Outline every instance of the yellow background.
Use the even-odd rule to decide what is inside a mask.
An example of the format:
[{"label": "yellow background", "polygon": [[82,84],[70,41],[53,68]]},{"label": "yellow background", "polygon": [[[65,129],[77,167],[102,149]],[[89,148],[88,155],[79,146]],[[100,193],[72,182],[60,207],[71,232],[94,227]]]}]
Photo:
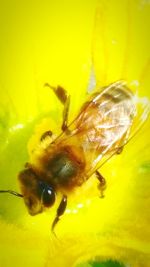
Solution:
[{"label": "yellow background", "polygon": [[[70,121],[86,96],[86,91],[90,80],[91,68],[95,69],[97,85],[103,86],[120,79],[125,79],[134,92],[138,91],[139,95],[150,97],[149,54],[150,41],[149,34],[150,22],[149,15],[150,7],[148,1],[133,0],[135,1],[67,1],[13,1],[0,2],[0,34],[1,38],[0,47],[0,121],[1,141],[0,177],[0,188],[7,188],[19,190],[17,183],[17,174],[27,159],[27,145],[29,150],[37,136],[50,125],[55,129],[60,125],[62,108],[56,98],[48,89],[42,86],[46,82],[55,85],[59,84],[65,87],[71,95],[72,100],[71,104]],[[150,171],[149,132],[150,122],[148,121],[139,134],[128,145],[120,156],[114,158],[100,170],[107,180],[107,188],[104,199],[100,200],[98,196],[97,184],[94,177],[74,195],[70,196],[68,209],[57,227],[58,240],[53,237],[50,232],[50,226],[56,210],[56,205],[52,210],[38,216],[32,217],[28,215],[22,200],[8,196],[0,196],[0,208],[1,212],[0,223],[0,266],[33,266],[39,267],[58,266],[69,267],[96,257],[101,260],[111,258],[129,264],[133,267],[149,267],[150,257],[150,232],[149,227],[150,217],[149,213],[150,199]],[[36,134],[31,137],[36,127]],[[29,138],[32,143],[28,145]],[[46,117],[51,119],[41,120]]]}]

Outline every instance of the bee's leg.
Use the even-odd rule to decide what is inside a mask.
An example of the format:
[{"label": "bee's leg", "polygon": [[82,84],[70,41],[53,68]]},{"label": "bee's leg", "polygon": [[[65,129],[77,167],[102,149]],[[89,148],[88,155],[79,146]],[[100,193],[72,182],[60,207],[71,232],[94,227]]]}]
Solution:
[{"label": "bee's leg", "polygon": [[122,138],[122,140],[121,140],[118,148],[117,149],[116,154],[118,154],[118,155],[122,153],[123,150],[125,145],[128,141],[129,136],[130,132],[128,129],[127,134],[126,132]]},{"label": "bee's leg", "polygon": [[63,116],[63,122],[61,127],[62,131],[65,131],[69,133],[69,130],[67,125],[68,123],[68,116],[69,112],[70,100],[70,96],[68,96],[66,101],[64,105]]},{"label": "bee's leg", "polygon": [[52,225],[51,229],[54,234],[55,234],[54,229],[56,225],[60,219],[60,215],[61,217],[64,213],[66,209],[67,203],[67,196],[65,195],[64,194],[57,210],[56,216],[52,224]]},{"label": "bee's leg", "polygon": [[67,91],[63,88],[60,86],[54,87],[50,85],[47,83],[45,83],[45,86],[47,86],[52,89],[55,94],[63,105],[64,105],[63,116],[63,120],[62,125],[61,127],[62,131],[66,131],[68,129],[67,125],[68,121],[68,117],[70,102],[70,95],[68,95]]},{"label": "bee's leg", "polygon": [[122,146],[118,148],[116,154],[118,154],[118,155],[122,153],[124,146]]},{"label": "bee's leg", "polygon": [[104,194],[103,193],[106,188],[106,181],[104,177],[97,171],[95,172],[97,179],[98,177],[98,179],[100,183],[98,187],[101,193],[101,196],[99,197],[103,198],[104,196]]},{"label": "bee's leg", "polygon": [[49,131],[44,132],[41,137],[40,140],[41,141],[45,140],[45,139],[47,136],[52,137],[53,134],[52,131],[48,130]]}]

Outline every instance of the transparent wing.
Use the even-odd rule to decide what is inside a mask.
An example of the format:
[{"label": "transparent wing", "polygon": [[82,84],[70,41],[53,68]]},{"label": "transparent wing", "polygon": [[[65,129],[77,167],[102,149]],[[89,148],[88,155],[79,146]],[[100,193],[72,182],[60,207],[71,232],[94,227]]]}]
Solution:
[{"label": "transparent wing", "polygon": [[[142,128],[143,126],[147,121],[149,117],[150,111],[150,100],[146,97],[139,97],[137,93],[136,95],[133,96],[133,101],[135,108],[135,112],[133,120],[131,124],[131,128],[130,126],[125,135],[123,136],[120,143],[118,142],[116,146],[113,148],[109,150],[109,149],[100,154],[96,159],[96,163],[93,169],[92,168],[90,172],[89,175],[90,177],[97,169],[101,168],[104,164],[110,160],[110,158],[117,154],[120,150],[122,150],[124,146],[130,142],[130,140],[134,138]],[[111,146],[110,144],[110,148],[113,147],[113,143]]]}]

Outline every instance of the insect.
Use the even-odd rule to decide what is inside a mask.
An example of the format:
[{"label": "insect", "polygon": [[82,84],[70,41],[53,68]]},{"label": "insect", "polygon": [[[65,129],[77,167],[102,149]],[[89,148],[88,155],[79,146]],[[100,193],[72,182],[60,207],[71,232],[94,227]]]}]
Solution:
[{"label": "insect", "polygon": [[[55,87],[45,84],[47,86],[52,89],[55,94],[64,106],[62,126],[61,125],[62,133],[41,150],[43,151],[35,156],[33,162],[27,163],[24,170],[19,173],[19,179],[21,194],[10,190],[1,190],[0,193],[9,193],[23,198],[29,214],[34,215],[43,212],[46,208],[50,208],[55,202],[57,196],[57,192],[61,192],[62,198],[57,210],[56,215],[52,224],[52,232],[60,218],[64,214],[67,204],[67,196],[74,188],[80,186],[85,182],[95,173],[99,181],[99,188],[102,196],[106,186],[105,178],[99,173],[98,168],[114,155],[121,153],[124,146],[135,134],[131,134],[132,127],[138,111],[134,100],[134,96],[123,81],[119,81],[109,85],[90,95],[89,99],[81,108],[80,112],[72,122],[68,125],[68,116],[70,101],[70,97],[62,87]],[[49,136],[53,136],[52,131],[46,131],[41,137],[40,144]],[[145,107],[141,113],[138,125],[147,119],[142,115],[148,112]]]}]

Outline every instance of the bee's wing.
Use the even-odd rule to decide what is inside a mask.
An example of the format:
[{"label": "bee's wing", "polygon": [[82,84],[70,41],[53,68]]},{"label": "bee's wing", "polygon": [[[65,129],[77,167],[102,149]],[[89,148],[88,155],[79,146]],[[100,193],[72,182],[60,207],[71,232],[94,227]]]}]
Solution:
[{"label": "bee's wing", "polygon": [[108,150],[101,154],[99,154],[96,160],[97,162],[96,166],[92,169],[89,176],[91,176],[96,170],[100,168],[111,159],[114,155],[119,154],[119,151],[123,149],[123,147],[131,141],[142,128],[146,122],[149,116],[150,112],[150,100],[146,97],[140,97],[136,94],[133,98],[134,104],[136,108],[136,113],[131,128],[124,138],[123,138],[121,143],[119,144],[118,142],[118,146],[109,151]]},{"label": "bee's wing", "polygon": [[99,168],[110,159],[110,158],[121,150],[138,132],[146,121],[148,117],[150,110],[150,104],[149,100],[145,97],[138,97],[137,95],[133,95],[131,91],[127,87],[125,81],[118,81],[102,89],[99,93],[95,93],[90,96],[90,100],[81,111],[78,119],[74,122],[78,130],[76,134],[79,138],[79,142],[83,142],[86,148],[85,151],[86,158],[88,159],[89,170],[86,172],[89,177],[95,170]]},{"label": "bee's wing", "polygon": [[80,112],[73,122],[69,126],[69,134],[63,133],[54,141],[62,145],[67,145],[79,148],[83,151],[83,155],[81,154],[85,159],[86,167],[87,165],[86,172],[87,178],[89,177],[106,162],[131,140],[139,130],[147,119],[149,112],[149,101],[145,98],[140,98],[136,96],[129,90],[124,81],[119,81],[101,89],[97,92],[93,92],[89,97],[89,101],[84,104]]}]

